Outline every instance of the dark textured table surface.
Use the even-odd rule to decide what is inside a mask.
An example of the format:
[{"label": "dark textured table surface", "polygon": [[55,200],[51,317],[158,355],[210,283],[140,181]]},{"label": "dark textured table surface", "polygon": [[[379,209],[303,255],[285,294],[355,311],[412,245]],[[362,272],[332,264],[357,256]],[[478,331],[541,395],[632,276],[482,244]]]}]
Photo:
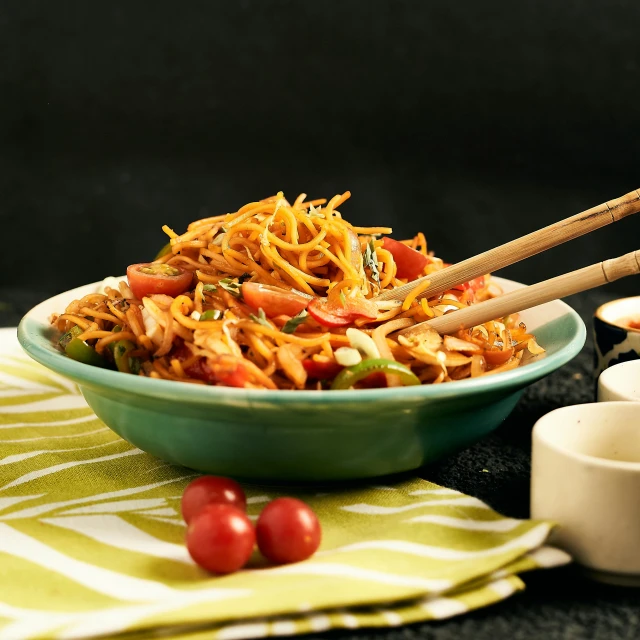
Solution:
[{"label": "dark textured table surface", "polygon": [[[395,629],[330,632],[322,635],[333,638],[371,638],[377,640],[389,640],[419,638],[438,640],[469,638],[476,640],[507,638],[515,640],[545,639],[550,640],[598,639],[611,640],[640,638],[640,590],[628,590],[600,585],[583,579],[573,566],[554,570],[540,571],[525,575],[527,590],[497,605],[442,622],[412,625]],[[522,518],[529,515],[530,436],[533,424],[541,415],[561,406],[593,401],[592,345],[590,335],[582,353],[564,368],[529,388],[513,413],[494,434],[472,447],[433,466],[421,470],[420,475],[426,479],[480,498],[505,515]],[[24,312],[53,292],[11,290],[0,286],[0,326],[15,326]],[[604,290],[572,297],[567,300],[581,315],[590,329],[590,318],[597,305],[616,296]]]}]

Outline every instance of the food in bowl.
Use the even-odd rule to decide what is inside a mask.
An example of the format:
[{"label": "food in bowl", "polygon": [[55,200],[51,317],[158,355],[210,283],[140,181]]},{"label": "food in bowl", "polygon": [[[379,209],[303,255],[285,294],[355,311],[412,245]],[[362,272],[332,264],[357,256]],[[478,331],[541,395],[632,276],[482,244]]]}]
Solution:
[{"label": "food in bowl", "polygon": [[397,333],[402,329],[502,293],[488,274],[431,298],[419,297],[429,284],[421,281],[404,301],[375,301],[375,295],[445,268],[447,264],[427,250],[427,242],[422,232],[406,242],[390,238],[390,227],[357,227],[344,220],[337,208],[350,197],[349,191],[327,200],[307,200],[303,193],[291,205],[282,194],[242,206],[237,212],[193,221],[182,235],[163,227],[171,241],[152,262],[129,265],[126,279],[75,301],[52,320],[60,332],[59,347],[74,360],[135,375],[201,384],[261,389],[319,390],[436,384],[497,373],[518,367],[526,350],[536,355],[544,351],[516,315],[499,319],[445,337],[428,330],[417,339]]},{"label": "food in bowl", "polygon": [[[18,326],[18,340],[29,355],[42,365],[75,382],[92,410],[108,427],[140,449],[170,463],[211,474],[264,482],[327,482],[376,477],[415,469],[469,445],[496,429],[512,411],[525,388],[566,364],[583,348],[587,331],[579,315],[559,299],[521,312],[522,319],[546,350],[539,356],[524,355],[520,366],[496,375],[485,375],[445,384],[428,384],[388,388],[353,389],[347,392],[306,390],[267,390],[195,384],[136,375],[125,375],[113,369],[85,365],[64,355],[57,346],[58,331],[50,322],[52,314],[59,314],[73,301],[101,290],[102,282],[93,282],[43,301],[27,313]],[[519,283],[496,277],[491,279],[507,293],[524,287]]]}]

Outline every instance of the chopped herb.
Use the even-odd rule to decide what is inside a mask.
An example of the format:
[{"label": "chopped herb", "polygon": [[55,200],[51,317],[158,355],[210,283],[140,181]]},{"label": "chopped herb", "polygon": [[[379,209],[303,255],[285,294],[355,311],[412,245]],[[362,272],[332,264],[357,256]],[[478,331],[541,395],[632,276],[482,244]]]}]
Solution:
[{"label": "chopped herb", "polygon": [[224,278],[218,282],[218,285],[235,297],[237,298],[241,298],[241,291],[240,284],[237,279],[229,278]]},{"label": "chopped herb", "polygon": [[294,333],[298,327],[306,321],[308,315],[304,308],[300,313],[288,320],[283,327],[282,330],[283,333],[290,334]]},{"label": "chopped herb", "polygon": [[257,323],[267,327],[271,327],[271,326],[266,317],[265,313],[261,307],[258,311],[258,316],[251,314],[249,316],[251,320]]},{"label": "chopped herb", "polygon": [[221,310],[215,309],[209,309],[201,314],[199,321],[206,321],[219,320],[223,314]]},{"label": "chopped herb", "polygon": [[343,290],[340,293],[340,300],[343,307],[346,307],[346,297]]},{"label": "chopped herb", "polygon": [[371,279],[378,284],[380,283],[380,277],[377,258],[373,239],[371,239],[367,245],[365,250],[364,257],[364,268],[368,267],[371,271]]},{"label": "chopped herb", "polygon": [[203,287],[203,291],[207,292],[208,291],[216,291],[217,289],[216,285],[212,284],[205,284]]}]

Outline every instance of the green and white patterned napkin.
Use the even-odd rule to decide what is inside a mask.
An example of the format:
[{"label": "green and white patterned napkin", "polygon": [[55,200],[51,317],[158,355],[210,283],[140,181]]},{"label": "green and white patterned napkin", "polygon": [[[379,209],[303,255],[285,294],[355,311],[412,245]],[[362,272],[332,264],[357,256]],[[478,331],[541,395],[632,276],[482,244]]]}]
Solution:
[{"label": "green and white patterned napkin", "polygon": [[[476,499],[421,480],[328,492],[294,492],[317,512],[323,528],[323,545],[313,558],[291,566],[269,567],[257,554],[246,570],[224,577],[209,576],[192,563],[183,544],[184,525],[178,513],[181,492],[194,475],[189,469],[173,467],[135,448],[105,427],[92,413],[75,386],[20,355],[13,337],[3,330],[0,345],[0,638],[80,638],[127,633],[129,638],[152,637],[240,639],[317,632],[340,627],[382,627],[453,616],[497,602],[524,588],[518,572],[568,563],[566,553],[543,545],[552,526],[548,523],[504,518]],[[256,517],[264,503],[280,494],[272,489],[247,487],[249,514]]]}]

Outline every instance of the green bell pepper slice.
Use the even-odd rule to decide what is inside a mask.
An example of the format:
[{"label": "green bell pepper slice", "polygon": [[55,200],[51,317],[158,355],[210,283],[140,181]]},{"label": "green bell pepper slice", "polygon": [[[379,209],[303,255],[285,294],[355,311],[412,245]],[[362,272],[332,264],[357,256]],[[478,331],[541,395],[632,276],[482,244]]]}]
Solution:
[{"label": "green bell pepper slice", "polygon": [[201,314],[199,321],[211,321],[218,320],[222,317],[223,313],[219,310],[215,309],[209,309]]},{"label": "green bell pepper slice", "polygon": [[386,359],[367,359],[356,365],[343,369],[335,378],[331,386],[331,390],[341,390],[348,389],[371,374],[378,373],[397,375],[405,386],[409,386],[420,385],[421,383],[417,376],[407,367],[395,361]]},{"label": "green bell pepper slice", "polygon": [[59,340],[59,344],[62,349],[66,350],[67,345],[75,338],[82,333],[82,329],[79,326],[75,325],[70,330],[63,334]]},{"label": "green bell pepper slice", "polygon": [[71,358],[79,362],[99,367],[106,367],[108,363],[101,355],[96,352],[94,348],[85,342],[75,337],[65,346],[65,353]]},{"label": "green bell pepper slice", "polygon": [[137,347],[134,343],[128,340],[120,340],[116,342],[115,341],[113,350],[114,360],[118,371],[125,373],[132,373],[136,374],[140,371],[141,362],[139,358],[135,357],[130,357],[129,353],[137,348]]}]

